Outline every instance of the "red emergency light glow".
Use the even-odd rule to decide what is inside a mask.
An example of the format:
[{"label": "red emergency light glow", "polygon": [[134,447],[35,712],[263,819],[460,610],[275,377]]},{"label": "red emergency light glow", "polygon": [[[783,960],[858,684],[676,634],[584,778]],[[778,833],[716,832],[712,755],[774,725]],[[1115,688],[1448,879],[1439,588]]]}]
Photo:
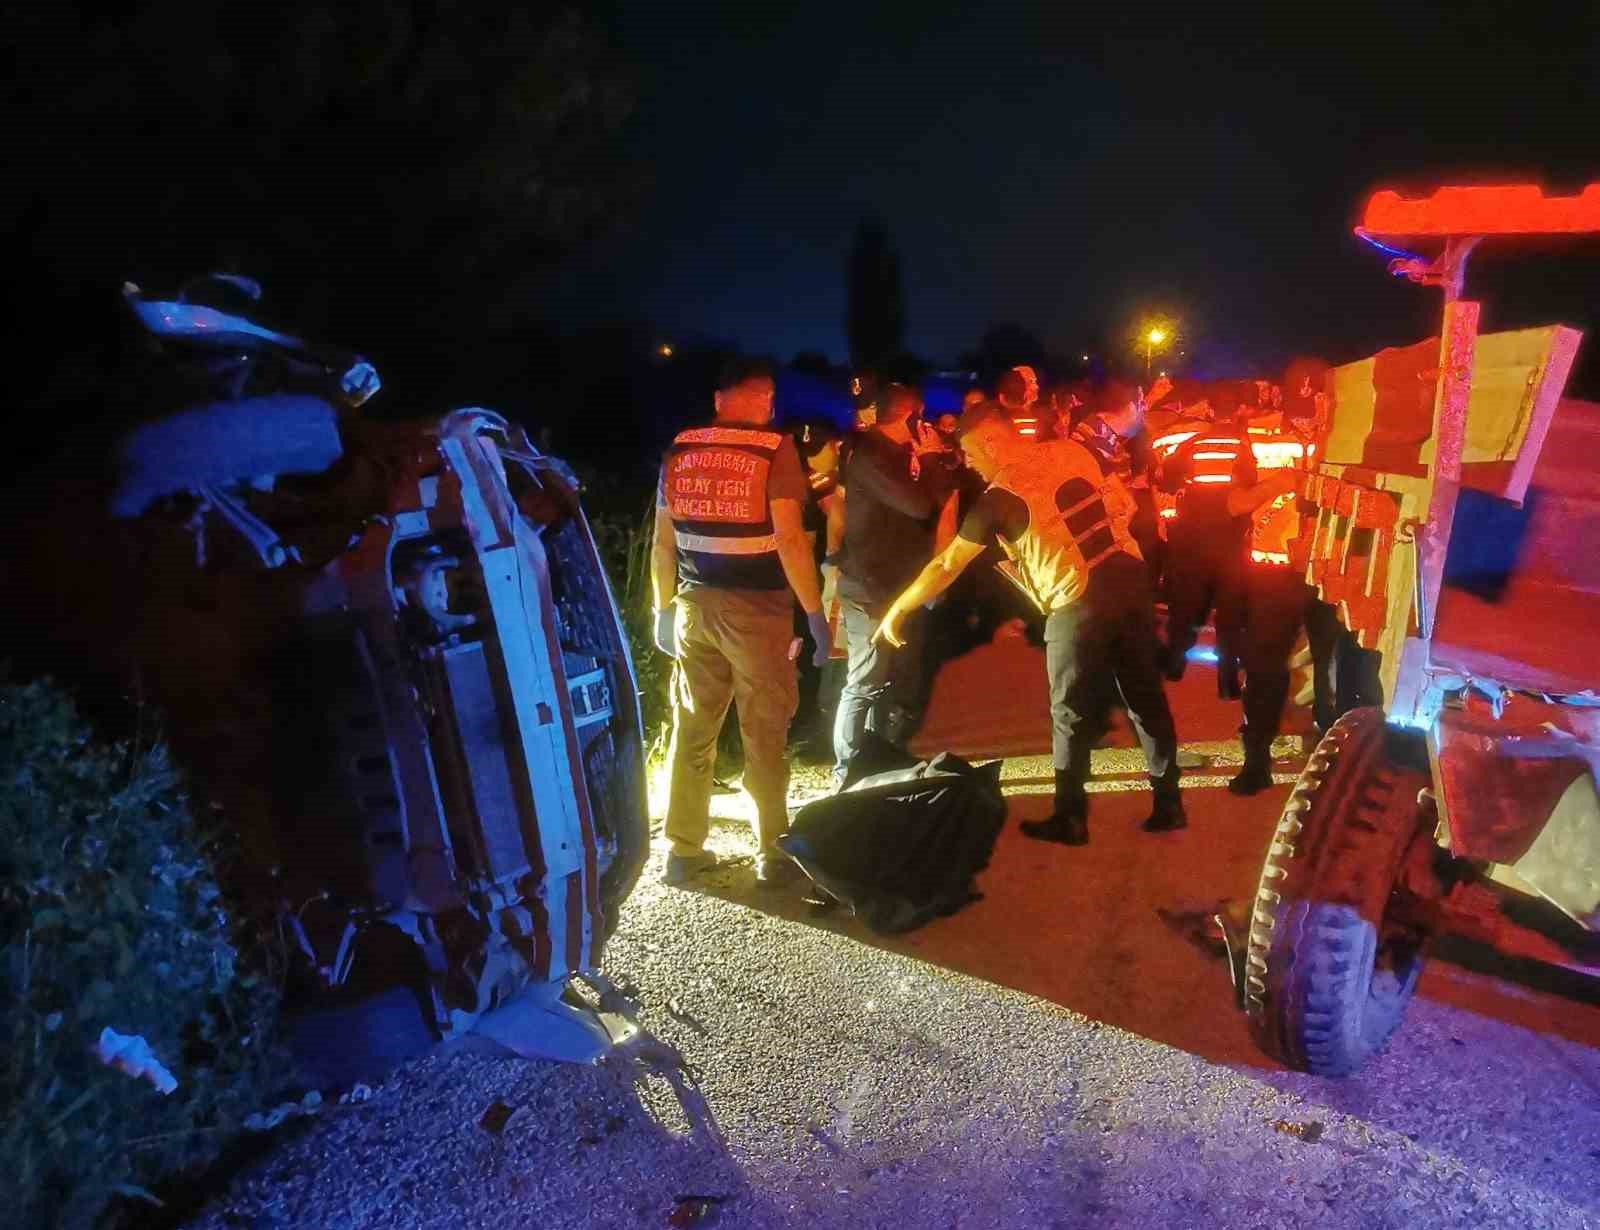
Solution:
[{"label": "red emergency light glow", "polygon": [[1378,191],[1368,202],[1359,231],[1393,237],[1510,235],[1600,233],[1600,183],[1591,184],[1575,196],[1547,197],[1537,184],[1439,187],[1429,198],[1407,199],[1392,190]]}]

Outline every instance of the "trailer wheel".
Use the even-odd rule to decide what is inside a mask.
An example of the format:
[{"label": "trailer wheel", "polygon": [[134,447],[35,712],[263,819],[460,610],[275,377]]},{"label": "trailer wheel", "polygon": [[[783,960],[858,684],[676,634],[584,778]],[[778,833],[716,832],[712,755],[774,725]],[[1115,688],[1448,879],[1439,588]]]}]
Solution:
[{"label": "trailer wheel", "polygon": [[1390,1039],[1416,987],[1423,963],[1423,935],[1390,908],[1403,862],[1414,841],[1432,839],[1418,795],[1431,781],[1421,738],[1387,726],[1381,709],[1354,710],[1339,720],[1318,745],[1288,800],[1268,848],[1253,908],[1245,971],[1245,1004],[1254,1038],[1265,1051],[1293,1068],[1327,1076],[1351,1075]]}]

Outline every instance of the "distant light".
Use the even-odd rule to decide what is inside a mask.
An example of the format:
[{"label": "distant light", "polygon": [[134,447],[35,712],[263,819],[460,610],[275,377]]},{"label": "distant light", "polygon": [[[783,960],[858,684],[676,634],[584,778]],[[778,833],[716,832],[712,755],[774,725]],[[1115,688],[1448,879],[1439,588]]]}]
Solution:
[{"label": "distant light", "polygon": [[1167,331],[1158,326],[1150,329],[1147,335],[1148,341],[1153,345],[1158,345],[1167,339]]},{"label": "distant light", "polygon": [[1159,376],[1163,378],[1167,377],[1167,371],[1163,370],[1159,372]]},{"label": "distant light", "polygon": [[1090,355],[1086,353],[1082,355],[1082,361],[1086,363],[1090,361]]},{"label": "distant light", "polygon": [[674,347],[667,343],[662,343],[657,348],[656,352],[658,356],[664,359],[668,359],[672,357],[674,353]]}]

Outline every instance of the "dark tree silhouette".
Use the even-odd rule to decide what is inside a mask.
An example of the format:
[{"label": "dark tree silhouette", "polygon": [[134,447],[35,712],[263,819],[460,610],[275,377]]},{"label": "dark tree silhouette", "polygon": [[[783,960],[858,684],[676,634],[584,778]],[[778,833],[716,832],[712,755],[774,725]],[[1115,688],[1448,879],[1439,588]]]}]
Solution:
[{"label": "dark tree silhouette", "polygon": [[858,369],[880,367],[902,353],[905,323],[904,295],[899,257],[892,245],[886,227],[879,219],[869,218],[858,224],[849,256],[848,274],[847,334],[852,365]]},{"label": "dark tree silhouette", "polygon": [[823,353],[812,351],[802,351],[795,354],[789,365],[794,371],[821,378],[830,378],[836,373],[832,364]]},{"label": "dark tree silhouette", "polygon": [[1017,323],[1008,322],[989,326],[975,350],[963,356],[963,363],[978,372],[981,380],[988,382],[1010,367],[1020,364],[1029,364],[1041,369],[1048,366],[1046,348],[1034,333]]}]

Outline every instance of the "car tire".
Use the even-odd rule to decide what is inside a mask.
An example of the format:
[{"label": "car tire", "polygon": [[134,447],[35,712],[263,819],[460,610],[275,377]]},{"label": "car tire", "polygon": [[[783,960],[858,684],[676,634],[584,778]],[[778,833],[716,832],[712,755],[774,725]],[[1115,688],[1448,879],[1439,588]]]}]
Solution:
[{"label": "car tire", "polygon": [[1388,726],[1380,709],[1353,710],[1334,725],[1316,748],[1286,804],[1268,848],[1253,907],[1245,968],[1244,1001],[1254,1039],[1266,1052],[1292,1068],[1326,1076],[1352,1075],[1390,1039],[1415,991],[1424,961],[1422,934],[1398,921],[1391,908],[1402,866],[1414,842],[1432,837],[1418,796],[1431,783],[1424,744],[1417,735]]}]

